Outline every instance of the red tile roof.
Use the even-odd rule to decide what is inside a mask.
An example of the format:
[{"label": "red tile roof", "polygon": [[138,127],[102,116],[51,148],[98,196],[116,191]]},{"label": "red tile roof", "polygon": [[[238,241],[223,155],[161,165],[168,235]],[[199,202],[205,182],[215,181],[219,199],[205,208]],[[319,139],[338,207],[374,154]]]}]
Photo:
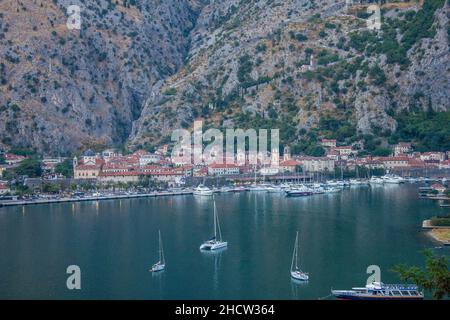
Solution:
[{"label": "red tile roof", "polygon": [[96,165],[79,165],[75,167],[75,170],[99,170],[100,168],[100,166]]},{"label": "red tile roof", "polygon": [[383,157],[379,159],[382,161],[404,161],[409,162],[409,158],[407,157]]},{"label": "red tile roof", "polygon": [[296,166],[300,164],[295,160],[291,159],[289,160],[283,161],[279,163],[279,166],[283,167]]},{"label": "red tile roof", "polygon": [[350,146],[338,146],[332,149],[337,150],[348,150],[348,149],[352,150],[352,147]]},{"label": "red tile roof", "polygon": [[152,172],[137,171],[117,172],[102,172],[98,175],[102,177],[115,176],[132,176],[151,175],[159,176],[170,175],[180,176],[184,174],[181,172],[177,172],[173,170],[166,170],[162,171]]},{"label": "red tile roof", "polygon": [[6,161],[7,160],[22,160],[26,158],[26,157],[19,155],[12,154],[10,153],[6,153],[4,157]]},{"label": "red tile roof", "polygon": [[217,164],[215,163],[208,166],[208,167],[213,169],[230,168],[238,168],[240,167],[234,164]]}]

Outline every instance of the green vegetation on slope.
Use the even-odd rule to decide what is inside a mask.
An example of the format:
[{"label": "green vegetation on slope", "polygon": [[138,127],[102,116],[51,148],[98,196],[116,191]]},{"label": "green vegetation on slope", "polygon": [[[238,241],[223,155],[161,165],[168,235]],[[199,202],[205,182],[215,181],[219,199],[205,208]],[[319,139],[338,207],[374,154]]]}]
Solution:
[{"label": "green vegetation on slope", "polygon": [[391,138],[391,142],[395,143],[398,141],[412,141],[416,151],[446,151],[450,150],[450,111],[444,112],[430,112],[417,111],[419,112],[402,113],[397,116],[398,128]]},{"label": "green vegetation on slope", "polygon": [[425,270],[415,266],[410,267],[403,265],[396,266],[393,270],[399,275],[402,281],[412,281],[418,286],[430,292],[431,292],[433,299],[442,299],[450,296],[450,272],[448,266],[448,256],[437,256],[430,250],[426,250],[424,253],[426,260]]}]

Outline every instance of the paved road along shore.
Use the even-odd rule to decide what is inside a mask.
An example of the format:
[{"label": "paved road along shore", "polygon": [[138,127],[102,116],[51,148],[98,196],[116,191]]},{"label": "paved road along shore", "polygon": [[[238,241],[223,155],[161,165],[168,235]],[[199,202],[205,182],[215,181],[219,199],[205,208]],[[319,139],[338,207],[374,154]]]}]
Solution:
[{"label": "paved road along shore", "polygon": [[12,200],[4,201],[0,202],[0,207],[15,206],[20,206],[33,205],[44,204],[59,203],[70,202],[93,201],[111,200],[118,199],[141,198],[152,197],[169,196],[186,195],[190,195],[194,193],[191,191],[180,191],[178,192],[155,192],[143,194],[118,195],[100,196],[96,197],[92,196],[88,197],[72,198],[48,199],[26,200]]}]

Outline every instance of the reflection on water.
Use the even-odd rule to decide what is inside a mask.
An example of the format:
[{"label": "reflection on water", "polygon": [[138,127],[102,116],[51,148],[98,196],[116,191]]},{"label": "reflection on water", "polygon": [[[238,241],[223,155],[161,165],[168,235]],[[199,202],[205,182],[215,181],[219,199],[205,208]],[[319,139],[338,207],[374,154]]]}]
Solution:
[{"label": "reflection on water", "polygon": [[202,251],[203,255],[208,257],[209,259],[213,261],[213,294],[213,298],[218,299],[220,298],[220,283],[219,278],[220,280],[221,267],[222,255],[223,257],[225,251],[227,251],[227,248],[223,248],[213,251]]},{"label": "reflection on water", "polygon": [[309,283],[309,281],[304,281],[296,279],[295,279],[291,277],[291,285],[292,299],[298,300],[300,299],[304,299],[304,297],[302,295],[302,287],[304,287],[308,285]]},{"label": "reflection on water", "polygon": [[[151,276],[152,284],[156,287],[158,294],[158,296],[160,300],[164,299],[164,287],[166,274],[164,273],[166,272],[165,270],[161,272],[151,272]],[[147,297],[150,299],[152,299],[152,297]]]},{"label": "reflection on water", "polygon": [[[383,282],[399,282],[398,278],[390,271],[396,263],[423,265],[422,249],[438,247],[420,230],[422,220],[449,211],[434,202],[418,200],[416,186],[399,186],[352,188],[336,194],[315,196],[304,198],[285,198],[283,194],[254,192],[218,194],[214,196],[220,218],[222,233],[230,247],[220,252],[201,253],[198,246],[212,233],[213,219],[213,197],[201,197],[185,196],[44,205],[39,206],[0,208],[0,298],[100,299],[315,299],[329,295],[331,288],[348,288],[364,285],[367,279],[366,268],[370,265],[380,265]],[[289,273],[296,230],[300,232],[300,267],[311,275],[309,283],[295,283]],[[168,264],[164,272],[149,275],[148,268],[158,250],[158,229],[164,234],[164,251]],[[75,292],[66,289],[66,267],[73,264],[80,266],[82,275],[82,291]],[[436,253],[448,254],[449,248],[435,248]]]}]

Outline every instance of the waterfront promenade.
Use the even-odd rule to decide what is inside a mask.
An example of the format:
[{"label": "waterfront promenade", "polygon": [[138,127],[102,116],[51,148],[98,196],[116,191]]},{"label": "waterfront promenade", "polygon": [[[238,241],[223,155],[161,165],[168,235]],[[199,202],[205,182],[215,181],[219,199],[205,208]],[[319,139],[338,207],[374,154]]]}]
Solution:
[{"label": "waterfront promenade", "polygon": [[141,198],[169,196],[190,195],[194,193],[191,191],[161,191],[159,192],[155,192],[139,194],[124,194],[116,195],[94,196],[90,196],[70,198],[48,199],[21,200],[12,200],[0,201],[0,207],[21,206],[33,205],[58,203],[73,202],[92,201],[113,200],[122,199]]}]

